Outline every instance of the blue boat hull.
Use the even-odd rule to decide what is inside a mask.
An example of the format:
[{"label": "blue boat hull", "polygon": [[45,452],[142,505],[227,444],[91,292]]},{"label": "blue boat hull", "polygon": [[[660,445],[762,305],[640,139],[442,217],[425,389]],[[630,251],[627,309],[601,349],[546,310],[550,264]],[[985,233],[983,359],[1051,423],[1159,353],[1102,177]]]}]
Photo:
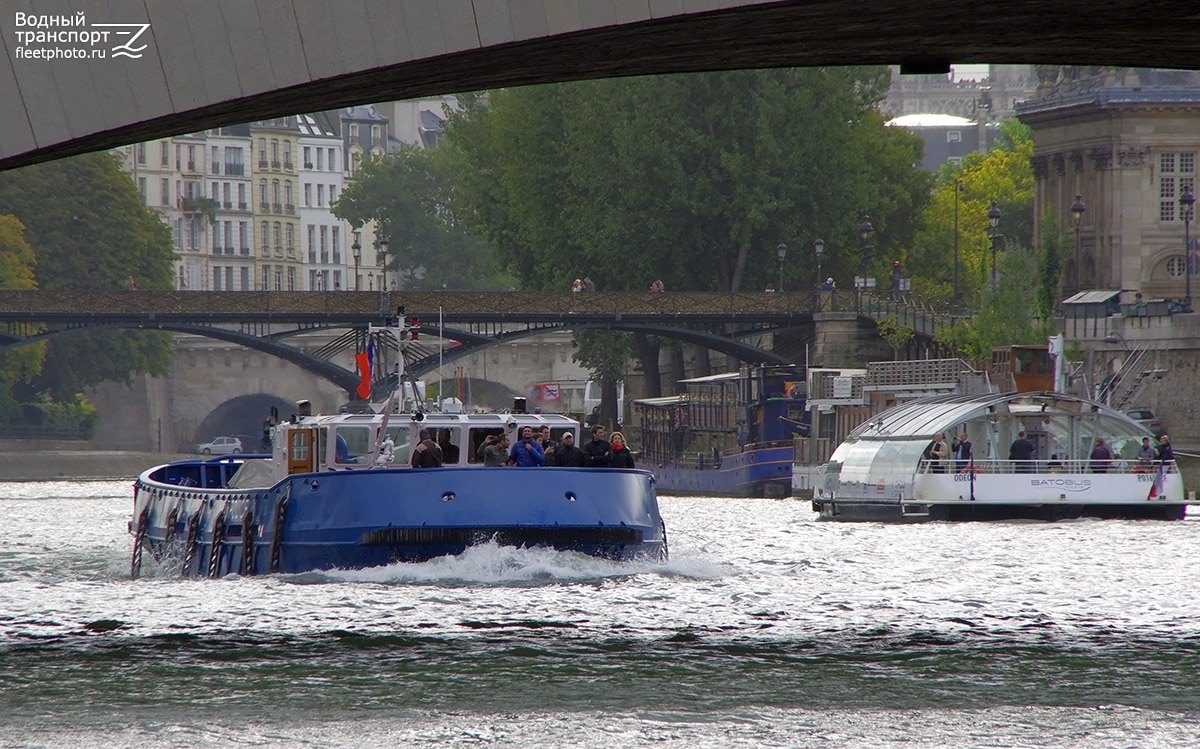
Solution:
[{"label": "blue boat hull", "polygon": [[723,456],[719,465],[711,465],[711,456],[697,455],[693,464],[684,461],[653,468],[659,491],[677,494],[692,494],[732,496],[784,497],[792,494],[793,447],[789,446],[773,446],[771,447],[749,448],[739,454]]},{"label": "blue boat hull", "polygon": [[177,565],[183,575],[216,577],[231,574],[291,573],[336,568],[363,568],[460,554],[469,546],[493,540],[503,545],[548,547],[613,559],[666,558],[665,528],[658,509],[653,476],[646,471],[613,469],[459,468],[338,471],[292,475],[269,489],[238,490],[181,486],[156,480],[155,476],[179,475],[159,468],[146,472],[135,485],[133,574],[138,574],[143,549],[168,566]]}]

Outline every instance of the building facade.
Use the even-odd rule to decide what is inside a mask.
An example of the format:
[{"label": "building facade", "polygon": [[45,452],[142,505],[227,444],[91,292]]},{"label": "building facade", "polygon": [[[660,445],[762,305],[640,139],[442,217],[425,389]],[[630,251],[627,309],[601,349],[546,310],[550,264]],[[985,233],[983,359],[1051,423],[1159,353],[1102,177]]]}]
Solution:
[{"label": "building facade", "polygon": [[215,291],[243,291],[256,289],[257,271],[253,248],[253,233],[254,215],[251,204],[252,186],[249,161],[253,149],[248,124],[211,130],[205,134],[208,162],[209,198],[212,202],[214,219],[211,226],[211,250],[205,288]]},{"label": "building facade", "polygon": [[347,284],[347,229],[345,223],[332,214],[330,207],[340,195],[343,187],[343,164],[342,141],[338,132],[337,119],[322,113],[314,115],[302,115],[297,118],[300,151],[299,178],[301,188],[300,227],[306,272],[305,289],[319,291],[333,291],[353,288]]},{"label": "building facade", "polygon": [[298,178],[296,155],[298,132],[295,115],[250,123],[250,133],[255,149],[255,158],[252,162],[252,178],[256,193],[254,220],[259,229],[257,267],[262,290],[293,291],[302,289],[303,270],[301,256],[298,246],[299,217],[297,204]]},{"label": "building facade", "polygon": [[[1035,236],[1043,236],[1051,220],[1070,238],[1070,253],[1064,265],[1064,291],[1107,289],[1140,293],[1146,299],[1165,298],[1183,301],[1198,269],[1194,239],[1190,242],[1191,277],[1184,249],[1191,232],[1179,199],[1186,192],[1195,194],[1196,155],[1200,150],[1200,77],[1195,72],[1123,68],[1040,66],[1037,96],[1017,106],[1017,116],[1034,130]],[[1077,195],[1084,210],[1076,223],[1072,210]]]}]

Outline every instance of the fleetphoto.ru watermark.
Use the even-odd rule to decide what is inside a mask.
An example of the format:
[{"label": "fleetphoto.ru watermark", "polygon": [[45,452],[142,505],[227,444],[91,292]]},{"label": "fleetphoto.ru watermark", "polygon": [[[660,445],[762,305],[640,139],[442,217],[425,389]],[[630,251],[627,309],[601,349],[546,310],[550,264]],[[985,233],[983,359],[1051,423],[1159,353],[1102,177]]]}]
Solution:
[{"label": "fleetphoto.ru watermark", "polygon": [[87,23],[85,14],[81,11],[73,15],[31,14],[16,11],[14,21],[16,43],[13,54],[15,60],[104,59],[123,58],[139,59],[148,45],[145,40],[150,23]]}]

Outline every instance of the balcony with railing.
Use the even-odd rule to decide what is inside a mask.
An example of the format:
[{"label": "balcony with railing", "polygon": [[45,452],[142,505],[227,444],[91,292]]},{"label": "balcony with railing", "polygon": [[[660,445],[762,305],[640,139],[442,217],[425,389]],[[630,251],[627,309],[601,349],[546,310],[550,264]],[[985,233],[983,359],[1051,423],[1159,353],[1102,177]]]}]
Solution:
[{"label": "balcony with railing", "polygon": [[282,213],[282,204],[278,203],[272,203],[272,211],[277,214]]},{"label": "balcony with railing", "polygon": [[290,161],[285,161],[283,167],[285,171],[294,171],[294,162]]},{"label": "balcony with railing", "polygon": [[247,202],[242,201],[237,203],[237,208],[241,211],[245,211],[249,210]]},{"label": "balcony with railing", "polygon": [[260,212],[264,213],[269,211],[269,204],[266,202],[260,202],[259,207],[260,205]]},{"label": "balcony with railing", "polygon": [[213,175],[221,175],[220,163],[218,162],[210,162],[210,173]]},{"label": "balcony with railing", "polygon": [[287,203],[285,206],[285,213],[289,215],[295,215],[295,206],[291,203]]},{"label": "balcony with railing", "polygon": [[228,176],[244,176],[244,165],[241,163],[233,163],[225,162],[225,174]]},{"label": "balcony with railing", "polygon": [[270,165],[272,169],[277,170],[281,169],[281,160],[273,159]]}]

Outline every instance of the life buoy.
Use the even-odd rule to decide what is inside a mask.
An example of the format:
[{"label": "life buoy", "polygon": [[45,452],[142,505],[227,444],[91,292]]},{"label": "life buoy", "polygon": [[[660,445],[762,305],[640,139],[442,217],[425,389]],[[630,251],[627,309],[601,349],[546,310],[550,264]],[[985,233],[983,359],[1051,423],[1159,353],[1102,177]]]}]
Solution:
[{"label": "life buoy", "polygon": [[1149,473],[1154,471],[1153,466],[1137,465],[1132,468],[1131,472],[1136,473]]},{"label": "life buoy", "polygon": [[984,471],[978,467],[969,466],[963,468],[958,471],[959,474],[966,474],[971,473],[978,474]]}]

